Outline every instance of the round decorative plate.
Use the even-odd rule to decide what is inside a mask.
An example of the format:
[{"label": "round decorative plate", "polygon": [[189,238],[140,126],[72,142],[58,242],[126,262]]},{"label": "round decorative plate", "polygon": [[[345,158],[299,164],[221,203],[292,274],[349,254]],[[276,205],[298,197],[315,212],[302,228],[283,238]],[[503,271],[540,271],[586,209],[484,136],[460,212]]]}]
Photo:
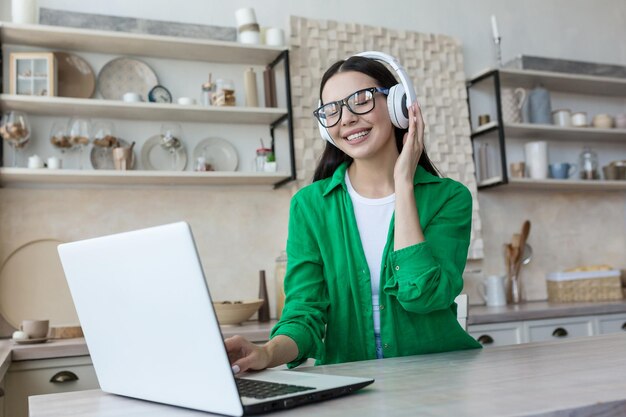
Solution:
[{"label": "round decorative plate", "polygon": [[[112,147],[104,147],[93,145],[91,150],[90,157],[91,164],[94,169],[98,169],[111,170],[115,169],[112,153]],[[120,146],[124,147],[131,146],[125,139],[117,138]],[[131,169],[134,169],[136,163],[136,159],[134,150],[133,148],[131,163]]]},{"label": "round decorative plate", "polygon": [[141,150],[142,169],[147,170],[183,171],[184,171],[187,163],[187,153],[183,144],[181,143],[180,147],[173,152],[162,146],[162,136],[158,134],[151,137],[146,141]]},{"label": "round decorative plate", "polygon": [[236,150],[231,143],[223,139],[215,137],[212,137],[201,140],[194,149],[193,155],[194,161],[197,161],[198,157],[205,157],[207,163],[211,165],[214,171],[236,171],[238,164],[238,155]]},{"label": "round decorative plate", "polygon": [[82,57],[70,53],[60,52],[55,52],[57,63],[57,80],[58,96],[62,97],[85,98],[91,98],[95,92],[96,79],[95,75],[90,65]]},{"label": "round decorative plate", "polygon": [[2,316],[15,328],[19,328],[20,323],[26,319],[49,319],[51,325],[75,325],[79,323],[78,319],[57,250],[57,246],[63,242],[56,239],[39,239],[28,242],[14,250],[3,263],[0,269],[0,304]]},{"label": "round decorative plate", "polygon": [[98,75],[98,90],[104,99],[122,100],[125,93],[132,92],[139,94],[145,102],[147,100],[148,94],[153,87],[158,84],[158,79],[154,71],[145,63],[138,60],[127,58],[117,58],[110,61],[103,67]]}]

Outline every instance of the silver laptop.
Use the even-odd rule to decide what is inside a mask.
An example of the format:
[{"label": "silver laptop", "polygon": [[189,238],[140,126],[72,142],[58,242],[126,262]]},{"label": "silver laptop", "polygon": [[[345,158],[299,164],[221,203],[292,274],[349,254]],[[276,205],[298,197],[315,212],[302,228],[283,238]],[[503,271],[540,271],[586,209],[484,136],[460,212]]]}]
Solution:
[{"label": "silver laptop", "polygon": [[[374,379],[334,376],[282,370],[268,370],[235,377],[232,372],[189,224],[180,222],[139,230],[59,245],[58,251],[101,388],[105,392],[221,414],[237,416],[281,409],[347,394],[372,383]],[[270,389],[258,389],[249,385],[268,384]]]}]

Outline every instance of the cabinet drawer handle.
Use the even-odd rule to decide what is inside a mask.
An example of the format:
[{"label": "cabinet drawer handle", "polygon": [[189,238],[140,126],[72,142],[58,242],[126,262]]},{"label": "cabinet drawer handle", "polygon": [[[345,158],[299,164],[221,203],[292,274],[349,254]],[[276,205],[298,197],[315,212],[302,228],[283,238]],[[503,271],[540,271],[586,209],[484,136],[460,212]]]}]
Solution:
[{"label": "cabinet drawer handle", "polygon": [[487,345],[495,343],[492,337],[488,335],[482,335],[477,338],[477,341],[483,345]]},{"label": "cabinet drawer handle", "polygon": [[568,333],[566,329],[559,327],[554,330],[552,334],[553,337],[567,337],[568,335]]},{"label": "cabinet drawer handle", "polygon": [[79,380],[78,376],[74,373],[70,371],[60,371],[51,377],[50,382],[55,383],[64,383]]}]

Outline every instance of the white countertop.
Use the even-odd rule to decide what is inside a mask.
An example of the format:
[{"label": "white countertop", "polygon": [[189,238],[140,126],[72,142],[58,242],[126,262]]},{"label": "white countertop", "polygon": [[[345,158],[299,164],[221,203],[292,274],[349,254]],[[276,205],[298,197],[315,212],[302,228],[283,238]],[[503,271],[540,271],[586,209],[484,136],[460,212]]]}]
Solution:
[{"label": "white countertop", "polygon": [[[325,417],[376,416],[465,416],[469,417],[518,416],[565,417],[570,415],[615,417],[626,415],[626,335],[622,333],[554,342],[534,343],[479,350],[474,350],[356,362],[338,365],[307,368],[303,371],[309,372],[371,377],[376,379],[375,383],[355,394],[339,399],[279,412],[279,416],[302,416],[321,415]],[[111,417],[123,415],[158,417],[208,415],[196,411],[107,394],[98,390],[34,396],[29,399],[30,417],[53,417],[66,416],[69,409],[75,417]]]}]

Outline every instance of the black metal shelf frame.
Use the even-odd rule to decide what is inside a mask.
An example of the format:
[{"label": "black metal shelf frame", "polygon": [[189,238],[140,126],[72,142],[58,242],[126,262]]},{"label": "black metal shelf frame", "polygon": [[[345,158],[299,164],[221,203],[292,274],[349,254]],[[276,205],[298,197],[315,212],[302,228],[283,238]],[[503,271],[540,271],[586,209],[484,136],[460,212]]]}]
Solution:
[{"label": "black metal shelf frame", "polygon": [[[470,126],[472,126],[471,121],[472,119],[470,99],[470,89],[477,84],[491,78],[493,81],[495,93],[496,103],[497,125],[479,132],[472,133],[470,137],[472,141],[497,129],[498,133],[498,140],[500,153],[501,169],[501,180],[496,182],[477,186],[478,189],[482,189],[507,184],[509,183],[505,144],[505,136],[502,112],[500,88],[501,86],[500,72],[496,69],[488,72],[474,79],[470,80],[466,83],[467,95],[468,111]],[[473,152],[475,166],[479,166],[476,163],[476,156]]]}]

